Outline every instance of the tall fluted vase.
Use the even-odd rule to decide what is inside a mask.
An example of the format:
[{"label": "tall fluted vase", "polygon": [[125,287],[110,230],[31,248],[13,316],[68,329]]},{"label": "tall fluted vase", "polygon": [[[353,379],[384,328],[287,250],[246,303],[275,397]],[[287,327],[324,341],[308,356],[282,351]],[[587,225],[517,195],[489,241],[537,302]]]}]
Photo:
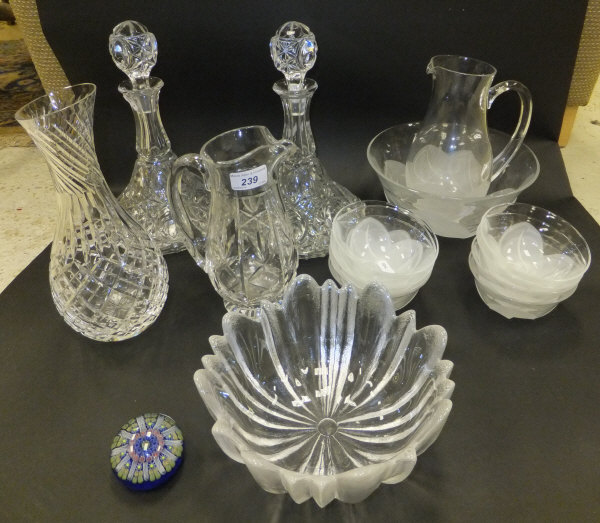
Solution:
[{"label": "tall fluted vase", "polygon": [[143,331],[155,321],[164,306],[168,289],[168,271],[164,259],[145,231],[124,212],[111,192],[101,172],[95,152],[93,133],[93,113],[96,89],[93,84],[80,84],[52,92],[26,105],[17,112],[16,119],[28,133],[48,163],[57,194],[58,218],[50,255],[50,284],[52,296],[58,311],[70,327],[89,338],[100,341],[117,341],[132,337]]}]

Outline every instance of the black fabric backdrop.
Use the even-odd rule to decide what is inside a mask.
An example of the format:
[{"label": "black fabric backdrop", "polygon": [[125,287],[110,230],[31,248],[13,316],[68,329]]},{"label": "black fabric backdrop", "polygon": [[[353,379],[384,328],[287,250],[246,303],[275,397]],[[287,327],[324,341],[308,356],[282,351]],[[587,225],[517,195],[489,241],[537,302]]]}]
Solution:
[{"label": "black fabric backdrop", "polygon": [[[395,486],[382,486],[363,503],[351,506],[335,502],[321,510],[311,501],[297,506],[288,496],[263,493],[245,468],[222,454],[209,432],[212,422],[193,385],[192,376],[209,350],[208,335],[221,333],[222,302],[203,273],[186,253],[168,256],[170,287],[167,303],[156,324],[135,339],[106,345],[85,339],[68,328],[55,311],[48,288],[48,248],[0,295],[0,415],[5,430],[0,471],[0,519],[11,521],[319,521],[598,521],[600,517],[600,464],[597,372],[599,367],[597,307],[600,285],[600,268],[594,263],[574,296],[537,321],[507,320],[490,310],[479,300],[467,263],[470,240],[440,239],[440,255],[431,279],[409,306],[417,311],[417,326],[438,322],[448,330],[449,340],[445,357],[455,362],[454,408],[437,442],[420,457],[409,479]],[[460,53],[488,61],[498,67],[498,80],[515,78],[530,86],[534,100],[534,119],[528,142],[541,162],[541,178],[519,199],[546,206],[573,223],[589,241],[594,256],[600,252],[600,228],[572,196],[556,141],[585,10],[585,1],[482,2],[471,0],[388,2],[196,2],[184,1],[76,2],[39,2],[44,30],[72,82],[91,81],[99,86],[95,128],[98,154],[106,177],[116,191],[127,182],[135,158],[133,122],[129,107],[115,88],[123,76],[112,63],[107,50],[107,36],[118,22],[130,18],[146,23],[159,39],[159,62],[153,73],[166,81],[161,98],[162,118],[178,154],[199,149],[203,142],[223,130],[255,123],[265,124],[278,136],[282,121],[280,101],[270,88],[279,75],[270,62],[267,41],[281,23],[295,19],[307,23],[317,35],[319,57],[311,75],[319,84],[311,117],[320,157],[332,175],[362,197],[382,197],[382,191],[364,156],[367,144],[376,133],[391,125],[420,118],[425,110],[431,83],[424,70],[431,54]],[[131,493],[111,477],[108,454],[114,432],[130,417],[149,411],[164,411],[176,419],[186,436],[186,461],[177,476],[167,486],[150,493]],[[514,99],[500,97],[490,115],[491,126],[507,129],[514,123]],[[330,276],[325,259],[302,262],[298,271],[313,275],[320,283]]]},{"label": "black fabric backdrop", "polygon": [[[265,124],[277,137],[282,131],[282,113],[280,99],[270,88],[281,76],[271,61],[268,44],[276,29],[288,19],[306,23],[315,33],[319,48],[316,65],[308,74],[320,84],[313,100],[311,119],[320,156],[333,177],[361,195],[371,193],[379,185],[364,156],[366,145],[377,132],[397,123],[419,120],[425,114],[432,82],[425,69],[430,57],[436,54],[459,54],[479,58],[492,64],[499,70],[495,80],[518,79],[530,88],[535,103],[531,134],[557,141],[587,2],[554,0],[486,2],[475,0],[457,0],[341,2],[304,1],[300,2],[246,1],[123,1],[81,2],[73,0],[45,1],[38,6],[44,30],[71,83],[92,82],[98,85],[96,112],[96,138],[98,154],[105,176],[115,190],[120,190],[128,181],[135,156],[134,141],[135,132],[130,108],[117,91],[117,84],[126,77],[114,65],[108,52],[108,36],[118,22],[131,18],[142,22],[157,36],[159,55],[153,74],[166,82],[161,94],[161,114],[176,153],[197,152],[205,141],[221,132],[246,125]],[[506,130],[513,129],[517,114],[517,95],[507,94],[496,100],[490,114],[490,126]]]}]

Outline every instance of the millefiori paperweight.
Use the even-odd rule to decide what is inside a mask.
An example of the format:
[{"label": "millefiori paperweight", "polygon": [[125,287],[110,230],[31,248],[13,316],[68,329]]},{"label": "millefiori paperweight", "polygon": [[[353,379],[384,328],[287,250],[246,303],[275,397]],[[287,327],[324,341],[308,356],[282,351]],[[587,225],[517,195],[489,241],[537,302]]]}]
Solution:
[{"label": "millefiori paperweight", "polygon": [[118,88],[131,107],[135,119],[137,159],[134,166],[130,182],[119,197],[120,204],[148,233],[164,254],[180,251],[184,249],[183,238],[172,215],[166,193],[166,189],[172,166],[176,156],[171,149],[171,145],[161,120],[158,103],[163,80],[149,75],[157,60],[157,43],[155,37],[142,23],[130,20],[117,24],[109,38],[109,50],[114,62],[130,79],[122,82]]},{"label": "millefiori paperweight", "polygon": [[223,336],[211,336],[210,341],[214,354],[202,357],[203,368],[194,373],[195,383],[208,410],[216,421],[212,429],[213,436],[228,456],[245,465],[262,488],[272,493],[288,492],[297,504],[313,498],[321,508],[336,498],[343,502],[356,503],[362,501],[382,483],[397,484],[409,475],[418,458],[437,438],[449,414],[454,384],[449,378],[453,363],[441,359],[448,339],[442,326],[430,325],[417,330],[414,310],[396,317],[389,293],[379,284],[371,284],[359,295],[351,285],[338,288],[330,279],[320,286],[310,276],[300,275],[288,288],[280,304],[264,302],[258,320],[230,312],[223,319]]},{"label": "millefiori paperweight", "polygon": [[183,460],[184,442],[183,434],[172,418],[165,414],[148,413],[129,420],[116,434],[111,445],[110,461],[112,469],[118,479],[125,485],[134,490],[149,490],[159,487],[171,478],[179,468]]},{"label": "millefiori paperweight", "polygon": [[309,120],[309,110],[311,99],[318,86],[314,80],[305,78],[306,73],[312,68],[316,60],[317,46],[315,36],[306,25],[298,22],[287,22],[280,27],[271,39],[270,50],[275,67],[284,74],[284,79],[277,81],[272,88],[281,97],[284,114],[283,137],[297,145],[299,150],[295,155],[286,160],[284,166],[280,171],[278,184],[287,214],[294,228],[295,239],[300,258],[312,258],[324,256],[328,253],[329,237],[333,218],[338,210],[345,205],[357,199],[352,193],[329,177],[316,154],[316,148]]}]

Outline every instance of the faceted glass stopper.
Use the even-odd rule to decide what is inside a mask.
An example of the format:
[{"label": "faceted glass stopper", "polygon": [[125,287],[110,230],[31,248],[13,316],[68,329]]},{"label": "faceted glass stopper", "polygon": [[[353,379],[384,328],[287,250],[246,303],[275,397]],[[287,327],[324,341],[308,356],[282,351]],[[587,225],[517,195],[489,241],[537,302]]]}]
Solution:
[{"label": "faceted glass stopper", "polygon": [[276,68],[284,74],[289,90],[301,90],[304,86],[304,76],[313,66],[316,60],[317,46],[315,36],[305,24],[292,21],[282,25],[271,39],[270,44],[271,56]]},{"label": "faceted glass stopper", "polygon": [[155,36],[142,24],[136,21],[128,20],[121,23],[114,27],[112,34],[109,37],[109,51],[117,67],[125,73],[129,78],[134,86],[137,81],[147,80],[157,60],[157,44]]}]

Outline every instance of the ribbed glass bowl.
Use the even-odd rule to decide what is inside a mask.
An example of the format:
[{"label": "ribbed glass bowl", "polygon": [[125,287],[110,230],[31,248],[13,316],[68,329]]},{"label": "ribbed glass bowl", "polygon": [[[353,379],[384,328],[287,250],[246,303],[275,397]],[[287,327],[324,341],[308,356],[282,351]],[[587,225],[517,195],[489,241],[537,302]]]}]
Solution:
[{"label": "ribbed glass bowl", "polygon": [[446,332],[441,326],[431,325],[417,330],[414,310],[396,316],[389,293],[379,284],[370,284],[359,296],[351,285],[339,288],[329,279],[320,287],[310,276],[302,275],[296,278],[285,294],[281,304],[263,303],[257,320],[229,312],[223,319],[224,336],[211,336],[210,341],[214,354],[202,357],[203,368],[195,372],[194,380],[207,409],[216,421],[212,429],[216,441],[228,456],[246,466],[262,488],[273,493],[288,492],[297,504],[313,497],[321,508],[336,498],[347,503],[361,502],[382,483],[397,483],[408,477],[416,462],[416,457],[435,441],[449,415],[454,384],[449,378],[453,363],[442,358],[447,339]]}]

